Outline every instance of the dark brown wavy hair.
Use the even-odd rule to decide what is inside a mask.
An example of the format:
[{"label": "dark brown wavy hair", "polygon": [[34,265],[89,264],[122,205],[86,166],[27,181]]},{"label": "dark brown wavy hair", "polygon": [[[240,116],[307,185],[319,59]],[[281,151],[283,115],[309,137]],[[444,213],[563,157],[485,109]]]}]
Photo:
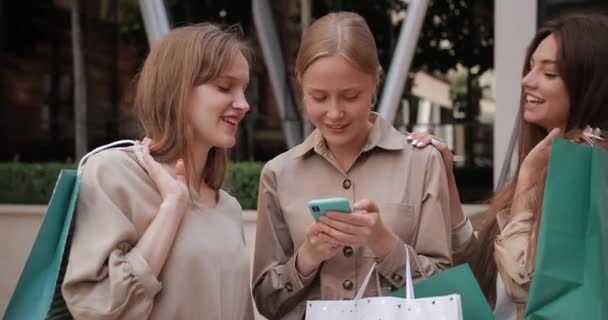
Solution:
[{"label": "dark brown wavy hair", "polygon": [[[529,62],[533,53],[542,41],[550,35],[555,37],[559,46],[557,60],[557,66],[570,98],[570,108],[565,131],[581,130],[588,126],[604,130],[608,129],[608,58],[608,16],[594,13],[577,13],[560,16],[545,23],[538,31],[528,47],[523,70],[524,77],[530,70]],[[489,207],[482,218],[479,236],[481,244],[471,260],[471,266],[488,301],[494,306],[496,299],[496,286],[497,268],[494,258],[494,246],[495,240],[500,231],[496,219],[497,213],[502,210],[509,209],[513,200],[519,169],[522,162],[531,150],[535,146],[548,134],[543,127],[524,121],[522,111],[524,98],[522,93],[518,123],[518,145],[519,155],[517,168],[514,177],[491,199]],[[533,192],[529,205],[536,217],[534,231],[538,229],[540,219],[546,173],[546,169],[537,176],[537,183],[527,192]],[[531,254],[533,260],[536,246],[536,231],[531,234],[532,243]]]}]

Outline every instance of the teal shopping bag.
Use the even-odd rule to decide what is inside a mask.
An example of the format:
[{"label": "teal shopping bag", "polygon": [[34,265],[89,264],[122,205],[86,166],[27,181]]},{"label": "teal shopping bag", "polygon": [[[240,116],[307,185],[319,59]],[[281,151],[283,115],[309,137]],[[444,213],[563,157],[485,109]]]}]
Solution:
[{"label": "teal shopping bag", "polygon": [[[432,276],[415,284],[414,289],[417,298],[431,297],[436,296],[443,296],[451,294],[459,294],[461,297],[461,301],[464,320],[483,320],[494,319],[492,312],[468,264],[463,264]],[[405,290],[401,289],[391,293],[391,296],[401,297],[405,297]]]},{"label": "teal shopping bag", "polygon": [[72,319],[61,293],[61,286],[68,258],[71,240],[72,222],[75,211],[80,184],[80,177],[79,172],[89,157],[106,149],[122,146],[138,146],[139,144],[132,140],[119,140],[97,148],[82,157],[78,166],[78,170],[62,170],[59,175],[45,214],[44,218],[18,282],[4,315],[4,320],[28,320],[51,319],[49,320]]},{"label": "teal shopping bag", "polygon": [[607,273],[608,263],[608,225],[606,220],[608,213],[608,153],[598,148],[568,142],[562,139],[555,139],[552,144],[552,148],[545,189],[534,276],[530,287],[526,312],[526,319],[534,320],[547,319],[608,319]]},{"label": "teal shopping bag", "polygon": [[76,170],[62,170],[59,175],[42,223],[18,282],[4,315],[5,320],[45,319],[51,308],[56,288],[60,291],[60,282],[58,285],[58,279],[70,230],[79,188],[79,177]]}]

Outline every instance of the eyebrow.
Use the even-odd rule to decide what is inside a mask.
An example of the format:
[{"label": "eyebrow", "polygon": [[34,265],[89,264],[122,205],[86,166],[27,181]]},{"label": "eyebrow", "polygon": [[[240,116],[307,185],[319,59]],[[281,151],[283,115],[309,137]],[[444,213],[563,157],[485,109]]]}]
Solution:
[{"label": "eyebrow", "polygon": [[[338,91],[343,92],[357,90],[362,90],[361,85],[354,85],[349,87],[341,89]],[[308,91],[323,92],[327,91],[327,90],[323,88],[309,87],[305,90]]]},{"label": "eyebrow", "polygon": [[[540,59],[542,60],[538,63],[546,65],[549,64],[553,64],[553,65],[557,64],[557,62],[556,60],[548,59]],[[530,58],[530,63],[534,63],[535,62],[533,58]]]},{"label": "eyebrow", "polygon": [[222,74],[218,75],[217,79],[227,78],[227,79],[239,82],[243,81],[248,85],[250,80],[249,78],[245,79],[243,79],[237,76],[229,74]]}]

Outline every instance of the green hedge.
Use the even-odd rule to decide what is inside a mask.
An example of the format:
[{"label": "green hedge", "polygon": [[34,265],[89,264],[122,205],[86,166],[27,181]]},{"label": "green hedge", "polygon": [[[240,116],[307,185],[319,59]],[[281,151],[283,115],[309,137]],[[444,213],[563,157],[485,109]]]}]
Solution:
[{"label": "green hedge", "polygon": [[[0,203],[23,204],[47,204],[59,173],[61,169],[74,169],[76,166],[70,163],[49,163],[31,164],[13,162],[9,163],[0,163]],[[257,204],[257,194],[259,177],[263,164],[255,162],[236,162],[229,166],[228,175],[225,184],[226,190],[238,199],[244,209],[255,209]]]},{"label": "green hedge", "polygon": [[239,201],[243,209],[255,209],[257,206],[257,200],[259,180],[260,175],[263,165],[262,163],[254,162],[236,162],[230,164],[225,184],[225,189]]}]

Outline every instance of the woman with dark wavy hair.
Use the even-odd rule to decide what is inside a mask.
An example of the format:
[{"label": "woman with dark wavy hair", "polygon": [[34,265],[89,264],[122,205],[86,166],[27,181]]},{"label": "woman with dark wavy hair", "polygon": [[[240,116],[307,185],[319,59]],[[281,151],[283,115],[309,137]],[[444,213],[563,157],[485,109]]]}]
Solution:
[{"label": "woman with dark wavy hair", "polygon": [[[523,73],[518,134],[519,159],[515,174],[500,192],[496,193],[483,217],[478,243],[469,232],[472,244],[469,249],[477,247],[468,259],[489,302],[496,306],[496,312],[506,309],[512,309],[510,317],[503,314],[500,319],[513,318],[522,319],[530,284],[534,271],[537,239],[546,174],[552,138],[559,135],[576,142],[599,145],[606,148],[606,131],[608,127],[608,43],[608,16],[594,13],[577,13],[560,16],[546,22],[538,31],[528,47]],[[416,133],[410,136],[421,148],[431,143],[432,137],[426,134]],[[446,165],[451,167],[451,155],[444,143],[436,140],[432,143],[443,153]],[[452,221],[463,221],[462,209],[458,206],[452,206]],[[458,202],[458,194],[453,179],[449,179],[451,183],[451,198]]]}]

